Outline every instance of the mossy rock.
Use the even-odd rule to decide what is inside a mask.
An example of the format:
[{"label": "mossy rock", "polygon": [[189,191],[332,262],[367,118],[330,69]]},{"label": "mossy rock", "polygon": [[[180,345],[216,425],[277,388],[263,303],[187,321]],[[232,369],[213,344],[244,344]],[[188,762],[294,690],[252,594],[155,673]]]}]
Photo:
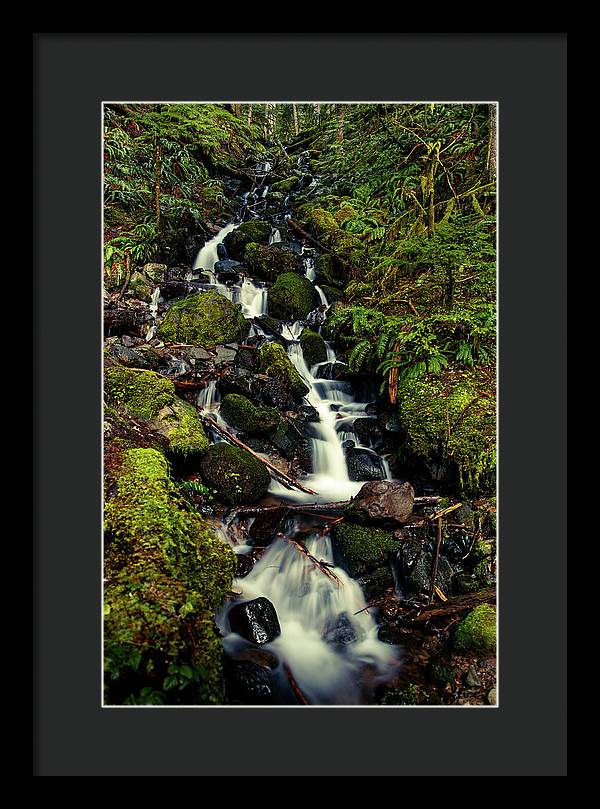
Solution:
[{"label": "mossy rock", "polygon": [[324,293],[330,305],[332,305],[343,302],[345,299],[345,293],[341,290],[335,287],[324,284],[318,284]]},{"label": "mossy rock", "polygon": [[212,445],[204,456],[201,463],[201,473],[206,484],[217,491],[219,500],[231,505],[254,502],[266,495],[270,482],[270,475],[262,463],[247,452],[237,447],[222,442]]},{"label": "mossy rock", "polygon": [[228,254],[229,258],[240,261],[243,261],[246,246],[250,243],[254,243],[267,245],[271,234],[272,228],[268,222],[260,220],[252,220],[244,222],[237,228],[226,235],[223,242]]},{"label": "mossy rock", "polygon": [[267,300],[268,315],[286,321],[294,321],[305,318],[319,303],[318,296],[311,281],[304,276],[293,273],[284,273],[278,276],[274,284],[269,290]]},{"label": "mossy rock", "polygon": [[276,182],[271,185],[271,191],[277,192],[281,192],[285,194],[289,193],[293,189],[298,185],[299,181],[299,177],[295,176],[292,176]]},{"label": "mossy rock", "polygon": [[105,555],[104,638],[105,648],[105,695],[107,704],[219,704],[223,701],[222,648],[213,619],[214,612],[220,605],[230,587],[235,568],[235,556],[196,513],[189,511],[169,473],[167,461],[158,450],[137,448],[125,451],[116,469],[112,465],[105,511],[107,545]]},{"label": "mossy rock", "polygon": [[400,421],[406,437],[403,443],[403,458],[416,458],[430,467],[454,468],[462,491],[467,494],[476,494],[486,489],[493,489],[495,485],[496,449],[496,409],[494,391],[489,389],[489,381],[484,371],[476,370],[461,372],[453,368],[436,377],[432,374],[406,381],[399,386],[398,395]]},{"label": "mossy rock", "polygon": [[291,251],[286,251],[274,246],[265,246],[251,242],[246,247],[244,254],[244,261],[252,275],[267,281],[275,281],[278,276],[284,273],[295,273],[302,274],[303,270],[299,256]]},{"label": "mossy rock", "polygon": [[279,343],[271,342],[263,345],[259,350],[260,368],[262,373],[275,380],[283,387],[296,397],[301,398],[307,394],[309,390],[308,386],[304,383],[298,372],[292,363],[283,347]]},{"label": "mossy rock", "polygon": [[176,397],[172,403],[163,407],[157,415],[156,419],[150,422],[150,428],[167,438],[169,449],[173,452],[185,458],[195,455],[201,454],[208,449],[209,444],[197,411],[194,406]]},{"label": "mossy rock", "polygon": [[472,610],[456,629],[453,642],[455,650],[462,652],[472,652],[489,655],[494,655],[496,651],[496,610],[488,604],[481,604]]},{"label": "mossy rock", "polygon": [[234,342],[241,342],[248,334],[250,326],[237,307],[226,298],[212,289],[183,299],[173,304],[166,313],[156,335],[166,342],[181,342],[205,347]]},{"label": "mossy rock", "polygon": [[155,288],[156,284],[147,277],[141,272],[135,271],[132,275],[126,290],[136,299],[147,302],[150,301]]},{"label": "mossy rock", "polygon": [[334,553],[337,562],[342,566],[354,577],[359,577],[386,564],[392,551],[398,549],[398,544],[394,540],[391,531],[352,523],[344,521],[335,525],[333,529]]},{"label": "mossy rock", "polygon": [[105,368],[104,384],[105,392],[108,400],[113,406],[123,406],[131,416],[145,420],[150,420],[156,417],[164,407],[172,404],[176,398],[175,388],[173,382],[149,370],[134,370],[120,366]]},{"label": "mossy rock", "polygon": [[105,391],[107,395],[107,404],[114,408],[118,408],[130,417],[147,421],[149,429],[163,436],[167,441],[168,448],[178,455],[186,457],[202,453],[207,449],[209,444],[196,409],[176,396],[175,388],[173,382],[151,371],[127,369],[118,365],[105,369]]},{"label": "mossy rock", "polygon": [[275,408],[257,407],[245,396],[237,394],[228,394],[222,399],[220,407],[220,414],[229,424],[240,429],[250,435],[268,435],[276,430],[280,422],[280,417],[278,412]]},{"label": "mossy rock", "polygon": [[300,343],[306,365],[310,368],[316,364],[327,361],[327,350],[324,339],[317,333],[309,329],[305,329],[300,336]]}]

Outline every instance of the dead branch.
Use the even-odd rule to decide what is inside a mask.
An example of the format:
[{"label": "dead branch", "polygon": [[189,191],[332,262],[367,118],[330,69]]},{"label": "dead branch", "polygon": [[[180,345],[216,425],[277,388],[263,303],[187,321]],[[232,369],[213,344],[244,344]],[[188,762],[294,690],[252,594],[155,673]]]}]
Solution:
[{"label": "dead branch", "polygon": [[412,620],[419,623],[440,617],[444,617],[471,609],[483,603],[495,604],[496,600],[496,592],[494,588],[490,588],[476,593],[462,595],[449,599],[442,604],[435,604],[422,607],[417,615]]},{"label": "dead branch", "polygon": [[343,586],[341,581],[329,568],[324,562],[319,560],[307,551],[307,549],[295,540],[291,538],[287,538],[287,542],[292,545],[302,554],[309,559],[311,563],[331,580],[335,582],[339,586]]},{"label": "dead branch", "polygon": [[299,687],[294,677],[288,664],[284,662],[283,667],[291,687],[294,693],[300,702],[305,705],[310,705],[310,702]]}]

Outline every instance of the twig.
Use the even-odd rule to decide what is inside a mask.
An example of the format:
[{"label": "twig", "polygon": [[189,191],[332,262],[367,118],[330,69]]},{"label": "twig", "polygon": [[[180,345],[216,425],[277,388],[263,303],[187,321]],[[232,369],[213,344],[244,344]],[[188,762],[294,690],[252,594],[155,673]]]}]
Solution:
[{"label": "twig", "polygon": [[297,550],[310,560],[312,564],[328,577],[329,579],[333,581],[339,586],[343,586],[341,581],[329,568],[325,563],[319,560],[307,551],[302,545],[292,538],[287,538],[287,542],[294,546]]},{"label": "twig", "polygon": [[294,677],[288,664],[284,662],[283,667],[291,687],[294,693],[300,702],[305,705],[310,705],[309,701],[305,695],[299,687]]},{"label": "twig", "polygon": [[434,595],[436,588],[435,584],[441,547],[443,539],[443,519],[440,515],[437,520],[437,540],[433,557],[431,574],[429,598],[429,604],[433,602]]}]

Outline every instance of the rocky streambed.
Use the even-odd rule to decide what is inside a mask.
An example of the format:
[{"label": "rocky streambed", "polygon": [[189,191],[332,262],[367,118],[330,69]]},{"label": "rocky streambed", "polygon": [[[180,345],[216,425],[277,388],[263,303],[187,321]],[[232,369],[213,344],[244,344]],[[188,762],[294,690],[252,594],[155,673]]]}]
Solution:
[{"label": "rocky streambed", "polygon": [[[327,317],[343,304],[343,273],[337,281],[335,261],[291,226],[296,194],[313,194],[320,181],[308,173],[306,155],[287,182],[273,178],[269,162],[257,166],[252,187],[237,196],[238,215],[205,241],[190,267],[154,263],[135,269],[127,288],[105,300],[105,446],[107,450],[107,654],[114,702],[135,687],[142,666],[150,683],[135,702],[321,705],[382,704],[490,704],[495,698],[494,502],[461,502],[436,489],[431,478],[404,480],[396,462],[402,438],[401,419],[378,394],[372,380],[349,374],[345,355],[327,339]],[[132,593],[140,613],[149,613],[156,626],[130,630]],[[143,647],[138,658],[122,651],[127,643]]]}]

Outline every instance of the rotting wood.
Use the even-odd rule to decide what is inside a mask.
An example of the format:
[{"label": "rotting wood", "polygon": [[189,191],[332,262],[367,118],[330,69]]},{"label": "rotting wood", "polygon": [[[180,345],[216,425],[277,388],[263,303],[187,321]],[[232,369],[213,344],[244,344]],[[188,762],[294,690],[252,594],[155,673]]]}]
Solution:
[{"label": "rotting wood", "polygon": [[413,622],[421,623],[429,620],[447,616],[460,612],[471,609],[481,604],[486,603],[495,604],[496,600],[496,592],[494,588],[489,588],[476,593],[466,594],[449,599],[443,603],[438,603],[422,607],[417,615],[412,618]]},{"label": "rotting wood", "polygon": [[288,488],[294,488],[311,495],[316,495],[316,492],[294,481],[284,473],[279,470],[272,464],[257,453],[229,432],[216,423],[211,417],[200,415],[201,418],[210,428],[215,430],[228,440],[246,451],[258,460],[279,480]]},{"label": "rotting wood", "polygon": [[339,586],[344,586],[336,574],[332,572],[327,564],[321,560],[319,560],[315,557],[302,545],[292,538],[287,538],[286,541],[297,549],[302,554],[318,569]]},{"label": "rotting wood", "polygon": [[294,693],[300,702],[305,705],[310,705],[309,701],[305,694],[301,690],[296,681],[288,664],[284,662],[283,667],[291,687]]}]

